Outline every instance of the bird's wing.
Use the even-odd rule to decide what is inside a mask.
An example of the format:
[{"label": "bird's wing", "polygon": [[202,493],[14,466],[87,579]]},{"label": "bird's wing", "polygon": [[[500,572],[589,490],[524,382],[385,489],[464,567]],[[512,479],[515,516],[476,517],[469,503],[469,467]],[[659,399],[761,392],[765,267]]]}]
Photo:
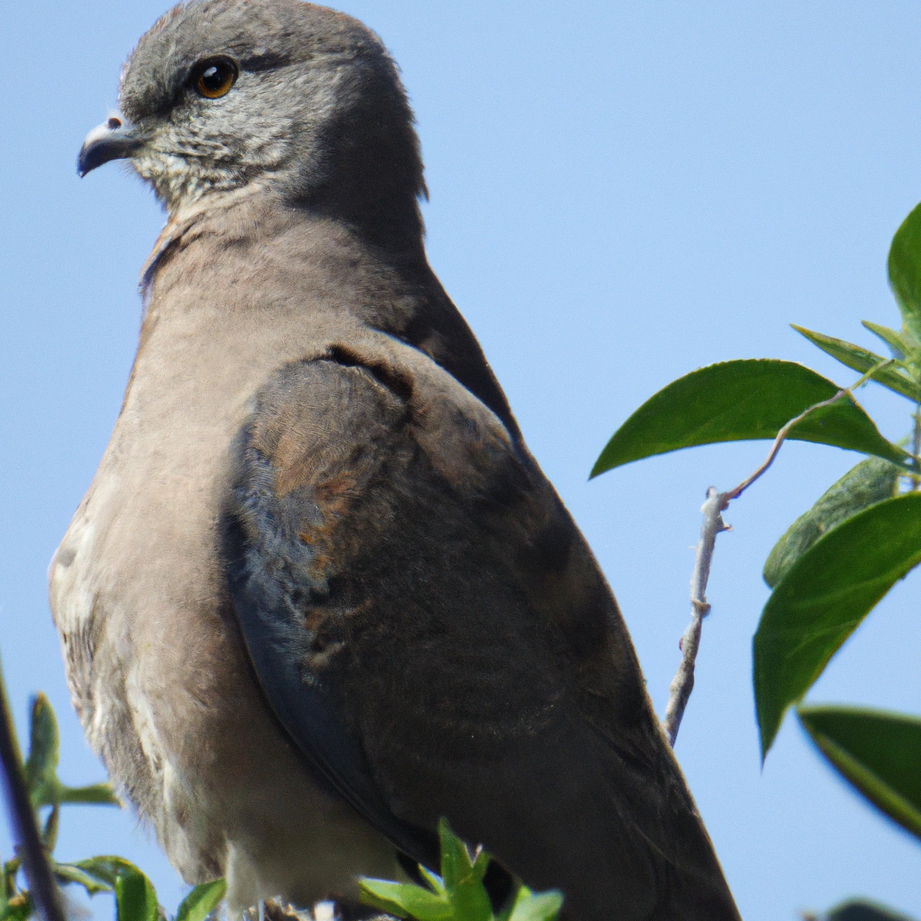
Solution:
[{"label": "bird's wing", "polygon": [[636,660],[612,596],[579,533],[535,463],[488,409],[429,360],[409,348],[401,359],[367,358],[339,348],[323,359],[288,365],[264,388],[238,445],[234,483],[224,523],[225,557],[233,600],[256,671],[279,720],[310,762],[342,796],[403,851],[431,867],[435,861],[431,831],[442,814],[472,844],[482,843],[533,886],[560,885],[573,892],[601,890],[597,900],[583,903],[583,917],[601,916],[597,902],[620,918],[652,918],[669,874],[725,885],[702,826],[652,716]]}]

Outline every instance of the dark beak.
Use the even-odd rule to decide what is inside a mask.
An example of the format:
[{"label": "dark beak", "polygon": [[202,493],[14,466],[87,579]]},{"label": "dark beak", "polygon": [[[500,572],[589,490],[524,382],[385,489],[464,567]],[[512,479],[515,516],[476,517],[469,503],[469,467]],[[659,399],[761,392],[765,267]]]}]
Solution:
[{"label": "dark beak", "polygon": [[83,177],[93,170],[109,161],[128,157],[143,144],[143,139],[134,125],[114,116],[89,132],[84,141],[77,159],[77,171],[79,176]]}]

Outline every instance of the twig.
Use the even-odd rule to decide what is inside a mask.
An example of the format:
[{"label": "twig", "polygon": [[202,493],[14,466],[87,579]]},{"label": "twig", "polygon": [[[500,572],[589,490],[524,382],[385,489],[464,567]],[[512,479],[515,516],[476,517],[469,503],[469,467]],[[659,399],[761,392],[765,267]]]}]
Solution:
[{"label": "twig", "polygon": [[[917,466],[921,453],[921,403],[920,401],[913,416],[913,450],[912,455]],[[919,488],[919,478],[916,466],[916,470],[911,479],[911,491],[917,491]]]},{"label": "twig", "polygon": [[891,358],[877,364],[848,388],[840,390],[832,397],[811,406],[783,426],[777,434],[765,460],[752,474],[731,490],[720,493],[714,486],[708,489],[707,498],[701,510],[704,518],[698,543],[691,583],[691,599],[692,611],[691,622],[680,642],[682,658],[675,676],[670,685],[670,694],[663,723],[663,728],[672,746],[674,746],[683,715],[694,685],[694,669],[701,636],[703,619],[711,609],[705,598],[717,533],[732,529],[723,522],[721,513],[727,509],[730,501],[737,498],[769,469],[793,427],[817,410],[831,405],[851,393],[881,370],[894,362]]},{"label": "twig", "polygon": [[733,489],[724,494],[727,498],[724,510],[728,506],[728,502],[738,497],[750,486],[766,472],[773,462],[781,446],[788,436],[791,429],[817,410],[830,406],[844,397],[852,395],[853,391],[868,381],[877,373],[894,363],[894,359],[885,359],[877,364],[863,375],[851,386],[840,390],[830,398],[813,405],[796,417],[785,424],[779,431],[765,460],[758,469]]},{"label": "twig", "polygon": [[2,675],[0,670],[0,761],[2,761],[4,785],[14,838],[29,883],[31,896],[38,913],[44,921],[66,921],[59,890],[40,836],[22,770],[22,760],[15,734]]},{"label": "twig", "polygon": [[721,512],[728,506],[728,500],[713,487],[707,490],[707,498],[702,508],[704,519],[696,551],[695,564],[691,584],[692,616],[691,622],[680,643],[682,659],[677,672],[670,686],[670,694],[663,726],[671,745],[674,746],[681,721],[694,684],[694,668],[701,635],[703,619],[709,612],[710,606],[706,601],[706,589],[717,533],[730,528],[722,521]]}]

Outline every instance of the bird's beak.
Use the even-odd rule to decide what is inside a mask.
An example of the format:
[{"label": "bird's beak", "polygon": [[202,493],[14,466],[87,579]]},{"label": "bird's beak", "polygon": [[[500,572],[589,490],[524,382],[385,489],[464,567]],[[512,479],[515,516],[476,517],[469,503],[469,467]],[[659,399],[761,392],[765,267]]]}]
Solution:
[{"label": "bird's beak", "polygon": [[129,157],[135,150],[143,144],[143,137],[134,125],[116,116],[112,116],[104,123],[91,130],[85,138],[77,159],[77,171],[79,176],[83,177],[96,168],[111,160]]}]

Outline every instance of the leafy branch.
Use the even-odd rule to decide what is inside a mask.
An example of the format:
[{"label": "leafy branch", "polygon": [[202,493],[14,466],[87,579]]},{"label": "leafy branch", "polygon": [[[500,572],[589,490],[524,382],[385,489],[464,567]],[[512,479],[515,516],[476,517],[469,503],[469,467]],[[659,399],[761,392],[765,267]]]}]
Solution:
[{"label": "leafy branch", "polygon": [[[71,863],[57,861],[53,856],[60,820],[60,807],[65,804],[120,805],[109,783],[73,788],[58,779],[59,739],[57,723],[49,702],[41,693],[33,699],[31,709],[29,751],[24,762],[16,739],[3,682],[0,674],[0,752],[17,853],[0,867],[0,921],[24,921],[36,913],[45,921],[65,921],[66,915],[59,885],[79,885],[89,896],[110,892],[115,898],[116,921],[166,921],[167,915],[159,905],[153,884],[141,870],[120,856],[99,856]],[[217,880],[193,888],[180,905],[173,921],[202,921],[218,906],[226,891],[225,881]]]},{"label": "leafy branch", "polygon": [[714,486],[707,490],[707,498],[701,509],[704,519],[696,551],[695,563],[691,583],[692,620],[679,645],[682,652],[682,659],[675,677],[672,682],[663,727],[671,745],[675,744],[681,720],[694,685],[694,671],[702,630],[703,618],[711,611],[705,597],[717,534],[731,528],[722,520],[722,512],[728,508],[730,501],[737,498],[768,470],[777,456],[782,445],[794,427],[805,420],[808,416],[846,397],[868,380],[883,372],[893,362],[889,359],[880,361],[849,388],[839,391],[833,396],[808,408],[785,424],[777,434],[765,460],[756,470],[734,488],[724,492],[718,492]]},{"label": "leafy branch", "polygon": [[419,870],[426,885],[405,884],[373,879],[360,879],[362,901],[399,918],[412,918],[418,921],[555,921],[564,899],[558,891],[535,893],[521,885],[516,896],[505,908],[494,914],[483,880],[491,858],[479,849],[472,859],[464,843],[454,836],[444,818],[438,827],[441,849],[441,877],[421,866]]},{"label": "leafy branch", "polygon": [[[672,686],[664,726],[673,743],[691,690],[702,621],[710,609],[705,594],[716,535],[727,528],[720,517],[729,504],[768,470],[786,438],[825,444],[869,455],[833,485],[784,534],[765,563],[764,578],[772,589],[754,638],[753,676],[762,761],[767,755],[787,710],[794,705],[803,728],[823,755],[856,790],[915,837],[921,839],[921,717],[853,707],[807,705],[801,701],[837,651],[893,585],[921,563],[921,205],[910,214],[893,238],[888,261],[889,280],[903,320],[900,331],[865,321],[864,327],[884,342],[892,354],[888,358],[844,340],[794,326],[813,344],[862,376],[846,390],[797,363],[767,360],[735,361],[709,366],[682,377],[647,400],[614,434],[596,462],[592,476],[633,461],[682,448],[738,440],[773,438],[773,444],[764,464],[731,491],[708,490],[692,588],[692,622],[682,641],[682,661]],[[871,381],[912,402],[910,452],[884,438],[852,393]],[[834,910],[829,917],[879,919],[892,916],[869,905],[851,903]]]},{"label": "leafy branch", "polygon": [[[90,896],[110,892],[115,899],[116,921],[168,921],[151,881],[140,869],[119,856],[99,856],[68,863],[54,859],[61,804],[120,805],[109,784],[69,787],[58,778],[59,736],[54,712],[44,695],[36,695],[31,706],[29,753],[24,762],[20,755],[0,673],[0,749],[18,852],[0,868],[0,921],[25,921],[36,913],[45,921],[67,921],[59,885],[78,885]],[[481,849],[472,857],[443,819],[439,826],[441,849],[441,877],[420,866],[419,871],[425,885],[360,879],[361,894],[366,903],[388,913],[387,917],[414,918],[418,921],[555,921],[560,911],[563,896],[557,892],[534,893],[522,885],[507,905],[494,914],[483,879],[491,858]],[[179,906],[172,921],[203,921],[216,910],[226,894],[226,882],[220,879],[194,887]],[[259,916],[274,921],[312,921],[315,915],[269,901],[259,908]]]}]

